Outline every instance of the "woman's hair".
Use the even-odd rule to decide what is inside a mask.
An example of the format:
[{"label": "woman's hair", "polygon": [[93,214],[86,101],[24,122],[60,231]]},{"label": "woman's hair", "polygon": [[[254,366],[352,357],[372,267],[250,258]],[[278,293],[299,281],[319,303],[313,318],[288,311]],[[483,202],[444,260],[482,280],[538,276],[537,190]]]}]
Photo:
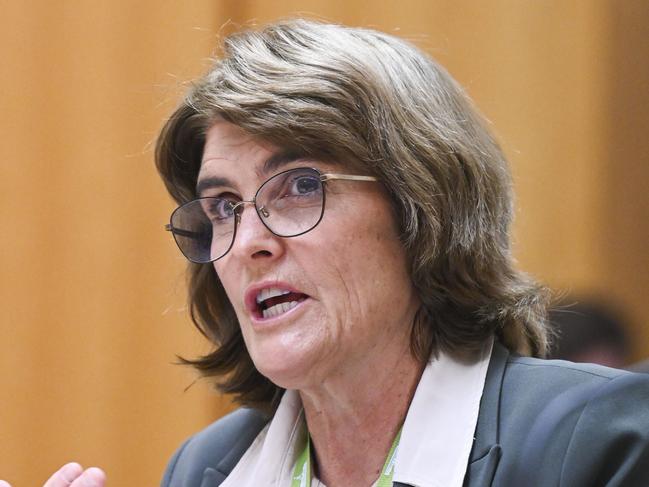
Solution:
[{"label": "woman's hair", "polygon": [[[549,344],[546,323],[547,291],[514,268],[509,232],[513,211],[511,180],[505,157],[465,93],[442,67],[406,41],[375,31],[294,19],[230,36],[224,40],[223,54],[204,77],[195,82],[182,103],[164,125],[156,145],[156,163],[168,190],[179,205],[193,199],[207,129],[218,119],[223,119],[276,146],[328,161],[334,161],[378,178],[389,193],[408,258],[411,278],[422,304],[411,328],[412,354],[423,362],[439,349],[458,354],[477,349],[493,333],[511,350],[524,354],[543,356]],[[234,394],[240,403],[259,407],[271,405],[281,390],[257,371],[246,349],[234,310],[212,265],[189,264],[189,300],[192,322],[215,344],[212,352],[195,360],[183,360],[216,379],[219,390]]]}]

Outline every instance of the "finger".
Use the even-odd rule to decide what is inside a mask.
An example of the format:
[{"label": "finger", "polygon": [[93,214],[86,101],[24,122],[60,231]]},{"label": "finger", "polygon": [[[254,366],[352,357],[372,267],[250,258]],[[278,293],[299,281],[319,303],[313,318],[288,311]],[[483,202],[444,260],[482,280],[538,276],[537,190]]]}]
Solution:
[{"label": "finger", "polygon": [[0,480],[0,487],[11,487],[11,485],[7,482],[3,480]]},{"label": "finger", "polygon": [[67,464],[62,467],[50,477],[43,487],[69,487],[83,472],[83,468],[77,463],[72,462]]},{"label": "finger", "polygon": [[104,487],[106,480],[106,475],[100,468],[92,467],[85,470],[82,475],[75,480],[69,487]]}]

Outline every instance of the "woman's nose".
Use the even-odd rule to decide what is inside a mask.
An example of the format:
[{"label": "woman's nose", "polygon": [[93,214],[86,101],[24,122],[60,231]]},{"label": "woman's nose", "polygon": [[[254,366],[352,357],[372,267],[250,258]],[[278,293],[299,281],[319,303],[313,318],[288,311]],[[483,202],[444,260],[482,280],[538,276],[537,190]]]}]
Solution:
[{"label": "woman's nose", "polygon": [[264,257],[269,258],[280,255],[283,249],[283,239],[275,235],[266,227],[262,221],[258,211],[263,215],[264,207],[257,211],[253,202],[249,201],[240,202],[241,206],[237,210],[237,228],[232,248],[230,252],[240,258],[248,259],[249,258],[255,259]]}]

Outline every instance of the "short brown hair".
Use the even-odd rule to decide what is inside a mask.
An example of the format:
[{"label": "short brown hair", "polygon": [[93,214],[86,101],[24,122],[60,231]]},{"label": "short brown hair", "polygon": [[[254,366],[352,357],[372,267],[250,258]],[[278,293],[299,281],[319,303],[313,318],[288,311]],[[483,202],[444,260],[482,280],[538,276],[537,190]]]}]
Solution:
[{"label": "short brown hair", "polygon": [[[410,274],[422,304],[412,328],[412,353],[423,362],[440,348],[457,354],[477,348],[494,333],[508,348],[523,353],[542,356],[547,350],[546,290],[515,269],[510,249],[509,231],[513,210],[510,173],[503,153],[460,86],[437,63],[406,41],[375,31],[294,19],[225,38],[223,55],[203,78],[197,81],[163,128],[156,146],[156,163],[168,190],[179,204],[193,199],[207,129],[220,117],[275,145],[328,160],[342,161],[380,179],[389,192],[410,264]],[[280,390],[256,370],[243,341],[236,315],[212,266],[190,264],[189,293],[191,316],[197,327],[214,343],[214,351],[195,360],[186,360],[207,376],[215,377],[220,390],[235,394],[240,403],[256,406],[269,406]]]}]

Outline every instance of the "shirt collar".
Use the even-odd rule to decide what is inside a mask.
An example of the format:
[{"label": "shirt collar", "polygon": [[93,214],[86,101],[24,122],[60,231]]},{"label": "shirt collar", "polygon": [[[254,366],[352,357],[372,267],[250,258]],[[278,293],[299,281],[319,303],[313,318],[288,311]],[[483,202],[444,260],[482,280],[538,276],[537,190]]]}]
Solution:
[{"label": "shirt collar", "polygon": [[[471,361],[461,362],[442,352],[429,362],[425,368],[405,419],[397,452],[393,481],[417,487],[461,487],[463,482],[474,437],[482,394],[493,343],[491,338]],[[276,486],[289,485],[293,466],[306,440],[306,431],[301,402],[297,391],[287,389],[272,420],[262,431],[223,483],[222,487],[248,487],[259,486],[260,479],[268,479],[263,485]]]},{"label": "shirt collar", "polygon": [[397,453],[394,481],[418,487],[462,487],[473,442],[486,375],[494,340],[490,339],[471,361],[460,361],[447,354],[441,353],[427,364],[416,390],[405,420]]},{"label": "shirt collar", "polygon": [[290,485],[293,466],[306,442],[306,429],[301,401],[297,391],[287,390],[283,395],[279,405],[271,421],[260,433],[222,484],[221,487],[259,487],[259,485],[283,487]]}]

